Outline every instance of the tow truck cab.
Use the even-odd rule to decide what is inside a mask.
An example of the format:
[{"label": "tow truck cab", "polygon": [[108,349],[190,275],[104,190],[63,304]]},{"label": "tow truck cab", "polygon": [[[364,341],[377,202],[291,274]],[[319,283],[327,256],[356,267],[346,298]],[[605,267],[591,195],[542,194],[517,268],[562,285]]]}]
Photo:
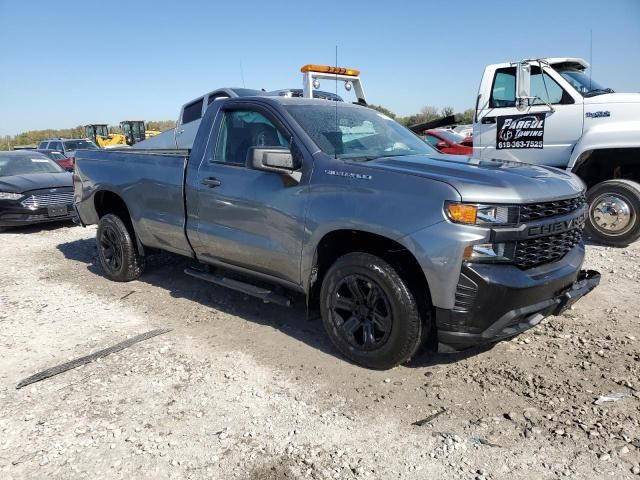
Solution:
[{"label": "tow truck cab", "polygon": [[589,207],[587,232],[598,241],[616,246],[626,245],[640,238],[640,114],[640,93],[617,93],[594,80],[585,72],[589,66],[583,59],[564,57],[529,60],[491,65],[486,67],[478,92],[473,130],[474,156],[483,159],[491,158],[518,161],[567,169],[577,174],[587,184]]}]

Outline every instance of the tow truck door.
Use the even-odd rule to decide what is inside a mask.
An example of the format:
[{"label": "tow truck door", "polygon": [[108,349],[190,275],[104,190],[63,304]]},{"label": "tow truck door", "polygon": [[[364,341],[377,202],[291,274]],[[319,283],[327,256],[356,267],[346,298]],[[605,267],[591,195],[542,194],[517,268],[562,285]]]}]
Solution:
[{"label": "tow truck door", "polygon": [[545,70],[544,79],[539,67],[532,67],[531,76],[531,95],[539,98],[529,100],[529,106],[522,109],[516,108],[516,66],[505,66],[493,70],[493,74],[483,80],[482,95],[479,101],[476,121],[474,125],[474,156],[486,159],[504,159],[566,168],[573,147],[582,134],[583,122],[583,109],[582,98],[563,86],[564,81],[551,70]]},{"label": "tow truck door", "polygon": [[245,102],[230,101],[217,115],[207,148],[197,171],[197,213],[195,233],[192,243],[196,256],[204,261],[220,262],[262,273],[296,284],[300,284],[300,266],[302,243],[304,231],[304,181],[299,183],[284,175],[272,172],[261,171],[248,167],[246,161],[249,148],[255,146],[290,147],[291,136],[273,114],[263,106]]}]

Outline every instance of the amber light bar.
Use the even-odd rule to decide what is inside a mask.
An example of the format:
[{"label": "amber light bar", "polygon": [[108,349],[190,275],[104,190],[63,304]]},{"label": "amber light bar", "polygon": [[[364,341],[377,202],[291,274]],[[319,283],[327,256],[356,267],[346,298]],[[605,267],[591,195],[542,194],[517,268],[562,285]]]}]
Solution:
[{"label": "amber light bar", "polygon": [[344,75],[351,76],[359,76],[360,72],[359,70],[341,67],[319,65],[311,64],[307,64],[301,68],[301,73],[309,72],[324,73]]}]

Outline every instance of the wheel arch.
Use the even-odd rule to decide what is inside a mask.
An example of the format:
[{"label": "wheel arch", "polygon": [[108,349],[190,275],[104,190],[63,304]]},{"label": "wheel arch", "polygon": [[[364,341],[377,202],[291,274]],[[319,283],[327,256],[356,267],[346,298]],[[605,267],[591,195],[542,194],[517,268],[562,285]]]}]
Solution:
[{"label": "wheel arch", "polygon": [[582,179],[589,188],[605,180],[618,179],[625,179],[640,182],[640,145],[635,147],[613,148],[597,148],[585,151],[580,154],[575,161],[571,170]]},{"label": "wheel arch", "polygon": [[336,259],[348,253],[355,252],[370,253],[383,259],[393,266],[401,277],[405,280],[411,290],[424,318],[429,314],[432,308],[429,284],[425,275],[418,261],[412,252],[404,245],[397,241],[383,235],[359,229],[336,229],[324,234],[315,247],[310,275],[307,286],[309,307],[314,308],[318,306],[320,288],[325,275]]},{"label": "wheel arch", "polygon": [[144,248],[137,235],[129,209],[125,201],[122,196],[111,190],[104,189],[96,191],[93,195],[93,206],[98,220],[108,214],[115,214],[124,222],[129,232],[136,240],[137,249],[140,255],[144,255]]}]

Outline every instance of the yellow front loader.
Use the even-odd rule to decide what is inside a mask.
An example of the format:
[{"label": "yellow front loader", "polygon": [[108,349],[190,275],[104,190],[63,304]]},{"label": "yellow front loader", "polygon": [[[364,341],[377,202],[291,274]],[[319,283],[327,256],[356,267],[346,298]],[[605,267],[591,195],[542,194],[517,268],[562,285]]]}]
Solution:
[{"label": "yellow front loader", "polygon": [[85,125],[85,135],[92,140],[101,148],[110,148],[127,145],[127,138],[125,135],[117,133],[109,133],[107,124],[91,124],[89,125]]}]

